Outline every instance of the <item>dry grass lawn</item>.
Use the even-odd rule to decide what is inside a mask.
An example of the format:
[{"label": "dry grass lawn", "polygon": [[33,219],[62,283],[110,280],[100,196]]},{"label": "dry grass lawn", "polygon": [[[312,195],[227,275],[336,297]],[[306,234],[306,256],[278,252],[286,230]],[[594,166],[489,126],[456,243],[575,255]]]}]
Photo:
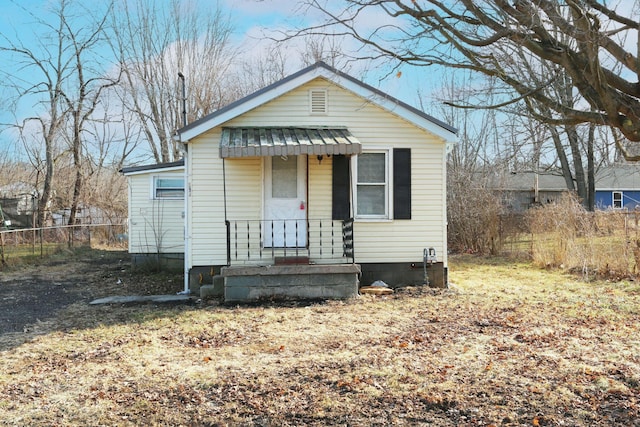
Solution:
[{"label": "dry grass lawn", "polygon": [[450,260],[450,290],[406,289],[388,297],[365,296],[350,301],[301,304],[274,304],[226,307],[213,302],[182,306],[88,306],[85,302],[73,305],[52,320],[34,326],[32,333],[0,335],[0,425],[246,425],[263,426],[322,425],[548,426],[640,426],[640,285],[630,282],[584,282],[570,276],[503,260],[460,257]]}]

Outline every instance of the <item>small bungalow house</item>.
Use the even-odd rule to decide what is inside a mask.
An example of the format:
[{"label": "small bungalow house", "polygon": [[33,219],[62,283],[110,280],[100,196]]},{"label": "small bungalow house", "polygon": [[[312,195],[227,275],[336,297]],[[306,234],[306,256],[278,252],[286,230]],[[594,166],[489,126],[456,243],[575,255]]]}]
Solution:
[{"label": "small bungalow house", "polygon": [[[380,279],[393,286],[425,282],[425,271],[431,284],[443,286],[446,280],[447,257],[446,220],[446,156],[448,146],[456,140],[456,129],[323,63],[317,63],[180,129],[175,137],[184,147],[184,173],[181,182],[177,164],[123,169],[130,178],[130,251],[170,251],[163,245],[145,245],[151,224],[142,232],[141,225],[152,223],[149,201],[163,199],[164,185],[172,196],[185,198],[179,210],[185,224],[175,224],[166,211],[158,233],[170,242],[168,226],[184,235],[185,292],[213,281],[228,302],[276,297],[339,298],[357,294],[359,282],[365,285]],[[134,181],[145,182],[144,189],[136,190]]]}]

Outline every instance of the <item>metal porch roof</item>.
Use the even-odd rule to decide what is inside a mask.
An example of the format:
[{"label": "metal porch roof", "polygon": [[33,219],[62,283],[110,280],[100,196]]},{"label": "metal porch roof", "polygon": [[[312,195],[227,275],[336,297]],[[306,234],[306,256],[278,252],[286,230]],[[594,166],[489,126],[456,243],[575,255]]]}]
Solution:
[{"label": "metal porch roof", "polygon": [[260,156],[304,155],[359,154],[362,150],[361,143],[346,128],[334,127],[309,128],[305,127],[224,127],[222,131],[220,147],[220,157],[225,158]]}]

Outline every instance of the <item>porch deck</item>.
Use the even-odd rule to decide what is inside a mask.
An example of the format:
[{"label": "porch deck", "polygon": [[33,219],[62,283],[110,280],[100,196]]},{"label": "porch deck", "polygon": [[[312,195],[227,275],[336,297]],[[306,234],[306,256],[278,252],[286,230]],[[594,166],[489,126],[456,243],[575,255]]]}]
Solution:
[{"label": "porch deck", "polygon": [[[227,266],[221,269],[221,275],[224,281],[224,302],[233,302],[252,301],[264,299],[344,299],[358,295],[360,266],[355,263],[353,247],[353,220],[307,220],[226,221],[227,231]],[[277,247],[276,241],[283,247]]]}]

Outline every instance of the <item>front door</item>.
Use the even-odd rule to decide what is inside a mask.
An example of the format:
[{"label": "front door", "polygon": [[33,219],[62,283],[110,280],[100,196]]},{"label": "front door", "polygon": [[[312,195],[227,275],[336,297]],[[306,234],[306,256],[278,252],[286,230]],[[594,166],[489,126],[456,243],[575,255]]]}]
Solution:
[{"label": "front door", "polygon": [[272,157],[265,157],[265,185],[264,224],[263,239],[265,247],[305,247],[307,243],[307,173],[306,156],[276,156]]}]

